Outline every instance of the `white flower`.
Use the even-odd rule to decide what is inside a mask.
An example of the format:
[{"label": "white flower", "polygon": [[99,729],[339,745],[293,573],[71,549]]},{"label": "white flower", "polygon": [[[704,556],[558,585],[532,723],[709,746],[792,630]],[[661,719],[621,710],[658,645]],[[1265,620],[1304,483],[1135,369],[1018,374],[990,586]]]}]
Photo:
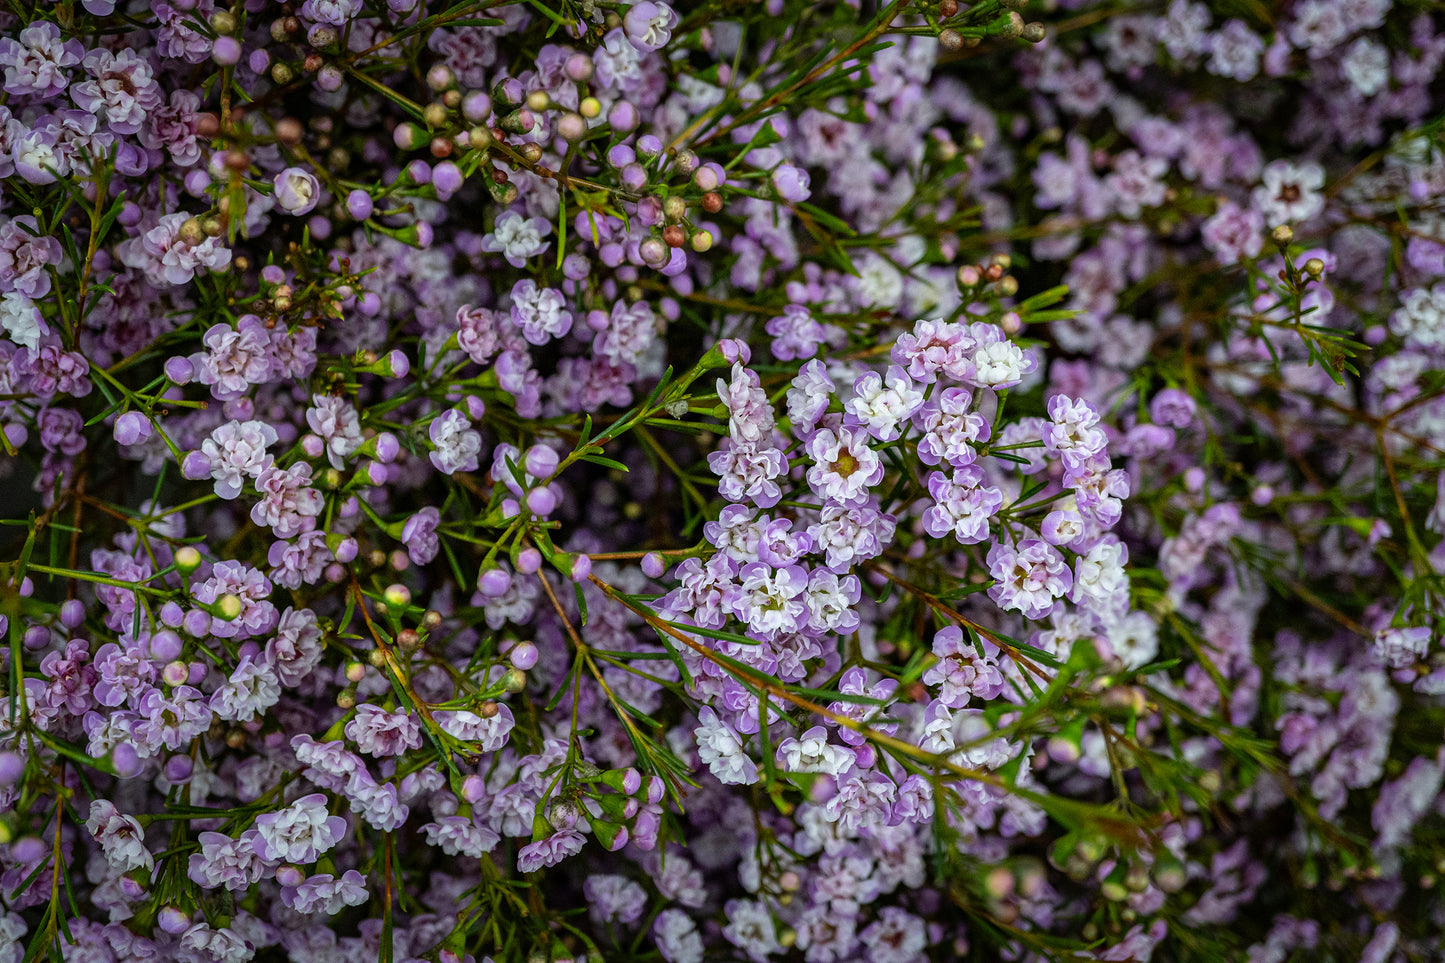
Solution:
[{"label": "white flower", "polygon": [[1014,343],[1006,341],[981,346],[972,354],[977,374],[968,382],[978,387],[1001,388],[1017,385],[1032,368],[1032,358]]},{"label": "white flower", "polygon": [[872,436],[880,441],[887,442],[900,437],[899,424],[913,415],[924,403],[924,393],[917,388],[901,367],[894,365],[888,371],[886,380],[876,372],[867,373],[854,384],[854,396],[846,407],[867,429]]},{"label": "white flower", "polygon": [[827,731],[821,726],[815,726],[804,733],[801,739],[789,737],[779,742],[776,752],[777,763],[789,772],[802,773],[824,773],[836,776],[852,767],[856,760],[856,752],[844,746],[836,746],[828,744]]},{"label": "white flower", "polygon": [[98,799],[92,802],[86,826],[100,845],[104,855],[112,867],[122,873],[135,869],[142,868],[148,871],[154,868],[154,857],[145,846],[143,829],[135,818],[118,812],[113,804],[106,800]]},{"label": "white flower", "polygon": [[0,302],[0,325],[16,345],[30,349],[32,353],[37,351],[40,337],[50,332],[43,319],[40,310],[28,297],[18,292],[5,293]]},{"label": "white flower", "polygon": [[1429,289],[1419,288],[1408,290],[1401,296],[1401,307],[1392,313],[1390,320],[1391,332],[1417,346],[1435,350],[1445,349],[1445,284],[1438,284]]},{"label": "white flower", "polygon": [[735,730],[720,719],[711,707],[705,706],[699,712],[699,726],[694,730],[700,758],[720,781],[726,784],[750,785],[758,780],[757,766],[744,752],[742,742]]},{"label": "white flower", "polygon": [[497,218],[493,232],[484,236],[482,247],[485,252],[501,252],[510,265],[517,268],[523,267],[528,258],[544,252],[550,244],[542,238],[551,231],[551,224],[543,218],[527,219],[517,212],[507,210]]},{"label": "white flower", "polygon": [[1344,75],[1362,96],[1370,97],[1382,90],[1388,83],[1390,74],[1389,53],[1384,46],[1367,37],[1360,37],[1348,50],[1341,64]]},{"label": "white flower", "polygon": [[1252,194],[1253,206],[1263,214],[1269,227],[1306,221],[1318,215],[1324,209],[1324,199],[1320,191],[1324,183],[1324,170],[1318,163],[1307,161],[1297,165],[1285,160],[1276,160],[1264,167],[1261,186],[1255,188]]}]

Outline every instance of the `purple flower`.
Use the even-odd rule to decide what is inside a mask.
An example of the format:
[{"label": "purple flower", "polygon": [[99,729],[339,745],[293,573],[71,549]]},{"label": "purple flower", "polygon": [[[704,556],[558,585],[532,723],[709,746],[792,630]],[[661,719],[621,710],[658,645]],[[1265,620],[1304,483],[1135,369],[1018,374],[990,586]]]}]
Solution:
[{"label": "purple flower", "polygon": [[113,133],[132,136],[142,129],[149,113],[162,105],[162,90],[154,77],[151,65],[134,50],[123,49],[113,52],[104,48],[97,48],[86,53],[82,65],[92,78],[72,85],[71,95],[78,106],[102,119]]},{"label": "purple flower", "polygon": [[274,861],[265,859],[258,854],[256,847],[258,836],[255,830],[250,830],[235,839],[217,832],[201,832],[197,838],[202,850],[189,856],[187,876],[198,885],[210,889],[222,887],[233,892],[243,892],[273,869]]},{"label": "purple flower", "polygon": [[312,407],[306,411],[306,422],[313,432],[322,439],[328,459],[333,468],[340,469],[344,467],[347,459],[359,449],[363,442],[359,418],[355,409],[346,399],[332,395],[312,395]]},{"label": "purple flower", "polygon": [[346,820],[339,816],[330,816],[327,812],[327,797],[319,792],[299,798],[287,808],[258,816],[256,820],[256,836],[253,842],[254,851],[262,859],[303,864],[313,863],[322,855],[332,849],[346,831]]},{"label": "purple flower", "polygon": [[481,436],[472,429],[470,421],[457,409],[449,409],[431,421],[428,432],[433,448],[429,455],[430,462],[440,471],[449,475],[459,471],[473,472],[477,470],[482,445]]},{"label": "purple flower", "polygon": [[272,466],[264,468],[256,480],[256,487],[262,498],[252,507],[251,518],[256,524],[271,528],[278,538],[291,538],[312,528],[325,503],[322,494],[310,486],[312,469],[309,463],[300,462],[285,470]]},{"label": "purple flower", "polygon": [[988,571],[995,581],[988,594],[1003,609],[1021,612],[1025,618],[1036,620],[1045,618],[1072,586],[1073,577],[1063,557],[1054,547],[1039,539],[1023,539],[1016,547],[1005,543],[995,544],[987,554]]},{"label": "purple flower", "polygon": [[995,698],[1003,691],[1004,681],[996,659],[997,649],[986,640],[982,640],[982,652],[967,640],[958,626],[947,626],[934,635],[932,650],[938,661],[932,664],[922,676],[922,681],[928,685],[941,685],[939,700],[946,706],[957,709],[966,707],[973,696],[986,700]]},{"label": "purple flower", "polygon": [[616,875],[597,874],[588,877],[584,884],[583,889],[592,919],[599,923],[615,921],[626,924],[635,922],[642,917],[647,905],[646,893],[639,884],[625,877]]},{"label": "purple flower", "polygon": [[238,422],[233,420],[216,428],[202,444],[200,451],[208,461],[210,474],[215,482],[215,492],[220,498],[233,499],[241,493],[244,477],[258,478],[275,460],[265,450],[279,439],[273,426],[261,421]]},{"label": "purple flower", "polygon": [[369,899],[363,876],[355,869],[346,871],[340,878],[329,873],[312,875],[297,887],[284,887],[281,894],[283,902],[299,913],[319,913],[330,916],[336,915],[349,906],[363,905]]},{"label": "purple flower", "polygon": [[1201,238],[1206,248],[1212,252],[1220,264],[1228,266],[1257,256],[1263,248],[1265,222],[1262,214],[1254,208],[1243,208],[1229,201],[1220,204],[1215,214],[1205,221],[1201,230]]},{"label": "purple flower", "polygon": [[356,743],[360,751],[377,757],[397,755],[410,749],[420,748],[422,744],[420,724],[413,715],[405,711],[389,712],[369,704],[356,706],[356,714],[345,728],[346,735]]},{"label": "purple flower", "polygon": [[289,167],[273,177],[274,196],[277,207],[286,213],[295,216],[305,215],[315,209],[322,193],[322,189],[315,175],[301,168]]},{"label": "purple flower", "polygon": [[955,471],[951,477],[942,472],[931,472],[928,481],[928,490],[935,503],[925,510],[923,517],[924,530],[937,539],[952,533],[961,544],[975,544],[989,539],[989,522],[1002,506],[1005,497],[999,488],[983,486],[985,475],[981,468],[971,465]]},{"label": "purple flower", "polygon": [[413,564],[424,565],[432,561],[439,552],[440,542],[436,532],[440,518],[439,510],[433,506],[426,506],[409,517],[402,528],[401,539],[406,546],[410,558]]},{"label": "purple flower", "polygon": [[513,303],[510,310],[513,323],[520,328],[525,339],[533,345],[542,345],[566,335],[572,326],[573,316],[566,308],[566,301],[560,291],[547,288],[539,288],[535,282],[528,278],[516,283],[512,290]]},{"label": "purple flower", "polygon": [[794,204],[806,201],[811,194],[809,187],[810,180],[806,170],[787,164],[783,164],[774,169],[771,175],[772,184],[780,197],[784,200]]},{"label": "purple flower", "polygon": [[15,96],[27,96],[37,99],[48,99],[56,97],[65,91],[69,81],[68,68],[80,63],[84,52],[84,45],[77,39],[62,41],[59,27],[51,21],[37,20],[20,30],[16,38],[7,37],[0,40],[0,65],[5,71],[4,91]]},{"label": "purple flower", "polygon": [[203,235],[199,240],[191,237],[182,238],[182,228],[191,218],[184,213],[162,215],[157,226],[145,233],[138,241],[123,249],[123,259],[127,265],[142,269],[154,284],[176,286],[183,285],[191,281],[199,269],[222,271],[231,263],[231,251],[220,244],[219,238]]},{"label": "purple flower", "polygon": [[557,865],[565,859],[580,852],[585,844],[585,838],[582,833],[574,829],[562,829],[554,834],[522,847],[518,852],[517,863],[518,870],[523,873],[531,873],[546,867]]},{"label": "purple flower", "polygon": [[627,39],[640,51],[648,52],[656,50],[667,44],[671,38],[671,32],[678,22],[677,14],[668,4],[649,0],[641,0],[629,7],[623,21]]},{"label": "purple flower", "polygon": [[28,214],[6,220],[0,227],[0,291],[17,293],[32,300],[42,298],[51,291],[51,281],[47,268],[61,263],[62,249],[59,240],[40,233],[35,217]]},{"label": "purple flower", "polygon": [[250,314],[241,316],[235,328],[227,323],[218,323],[210,328],[202,340],[208,351],[195,357],[198,381],[211,387],[212,396],[221,401],[232,400],[245,394],[253,385],[265,383],[272,379],[274,362],[271,335],[259,317]]}]

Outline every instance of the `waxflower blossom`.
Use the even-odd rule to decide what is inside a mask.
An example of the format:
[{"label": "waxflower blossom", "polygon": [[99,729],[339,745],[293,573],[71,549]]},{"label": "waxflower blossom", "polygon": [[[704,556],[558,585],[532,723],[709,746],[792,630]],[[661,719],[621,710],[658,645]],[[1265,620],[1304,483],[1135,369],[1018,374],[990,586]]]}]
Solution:
[{"label": "waxflower blossom", "polygon": [[432,421],[428,431],[428,436],[434,447],[428,456],[433,465],[440,471],[449,474],[459,471],[477,471],[482,444],[480,435],[471,428],[471,422],[459,411],[450,408]]},{"label": "waxflower blossom", "polygon": [[885,377],[875,372],[867,373],[855,382],[853,397],[844,408],[876,439],[885,442],[895,440],[901,432],[900,427],[924,404],[924,394],[914,384],[903,369],[895,365],[889,369]]},{"label": "waxflower blossom", "polygon": [[549,341],[566,335],[572,325],[572,314],[565,309],[565,300],[559,291],[539,287],[531,280],[522,280],[512,290],[513,303],[511,313],[513,323],[518,326],[528,342],[535,345],[543,345]]},{"label": "waxflower blossom", "polygon": [[258,816],[255,823],[256,837],[252,844],[257,855],[264,859],[309,864],[331,849],[346,830],[346,820],[338,816],[328,816],[326,810],[326,796],[316,793],[302,797],[285,809]]},{"label": "waxflower blossom", "polygon": [[60,262],[63,253],[59,241],[42,233],[34,217],[29,214],[7,219],[0,226],[0,291],[16,293],[30,299],[42,298],[51,291],[51,281],[47,268]]},{"label": "waxflower blossom", "polygon": [[720,719],[712,707],[705,707],[699,712],[698,719],[700,724],[694,731],[701,760],[720,781],[726,784],[751,784],[757,781],[758,773],[756,765],[745,753],[741,739],[735,729]]},{"label": "waxflower blossom", "polygon": [[83,1],[27,7],[0,39],[0,473],[13,502],[0,578],[11,714],[0,711],[0,963],[62,930],[69,958],[227,963],[393,956],[453,963],[518,956],[903,963],[968,956],[992,936],[950,908],[962,890],[1008,931],[1007,957],[1064,945],[1100,959],[1215,963],[1222,932],[1240,960],[1279,963],[1294,952],[1377,963],[1439,955],[1430,889],[1438,859],[1445,666],[1431,576],[1445,567],[1445,408],[1439,372],[1445,341],[1445,156],[1432,132],[1444,105],[1445,35],[1438,10],[1386,0],[1286,0],[1260,19],[1195,0],[1045,5],[874,22],[792,0],[732,5],[718,18],[660,0],[577,6],[579,33],[536,4],[505,4],[457,20],[439,0],[303,0],[271,14],[202,0]]},{"label": "waxflower blossom", "polygon": [[677,14],[669,5],[651,0],[641,0],[629,7],[623,21],[628,40],[640,50],[650,52],[665,46],[671,38],[671,31],[676,27],[678,20]]},{"label": "waxflower blossom", "polygon": [[868,489],[882,480],[883,466],[877,454],[863,442],[866,435],[856,429],[841,427],[837,430],[821,429],[809,439],[807,449],[814,463],[807,471],[808,485],[825,500],[851,504],[866,498]]},{"label": "waxflower blossom", "polygon": [[49,334],[50,330],[37,306],[26,296],[17,292],[9,292],[0,297],[0,326],[14,344],[28,349],[32,352],[38,351],[40,340],[43,335]]},{"label": "waxflower blossom", "polygon": [[1024,539],[1015,546],[999,543],[990,549],[987,556],[988,571],[997,582],[989,590],[989,594],[1002,608],[1020,611],[1026,618],[1037,619],[1045,617],[1072,585],[1073,577],[1062,556],[1054,547],[1039,539]]},{"label": "waxflower blossom", "polygon": [[273,180],[275,201],[278,208],[293,216],[301,216],[314,210],[321,197],[321,186],[313,173],[297,167],[290,167],[275,176]]},{"label": "waxflower blossom", "polygon": [[233,420],[215,429],[203,443],[200,450],[208,465],[207,472],[215,481],[214,491],[220,498],[234,499],[241,493],[244,477],[257,478],[274,463],[274,458],[265,451],[279,439],[271,424],[259,421],[242,422]]},{"label": "waxflower blossom", "polygon": [[81,63],[84,47],[78,39],[62,40],[59,26],[40,19],[21,29],[16,36],[0,39],[0,65],[5,75],[4,90],[11,95],[43,99],[55,97],[64,91],[69,81],[69,68]]},{"label": "waxflower blossom", "polygon": [[333,468],[341,469],[348,458],[360,448],[362,443],[359,417],[355,409],[345,398],[329,395],[312,395],[312,406],[306,410],[306,423],[321,439],[329,461]]},{"label": "waxflower blossom", "polygon": [[231,251],[220,243],[218,238],[202,234],[197,237],[188,232],[194,220],[184,213],[162,215],[158,224],[125,250],[122,257],[127,265],[143,270],[152,283],[179,286],[190,282],[199,270],[222,271],[231,263]]},{"label": "waxflower blossom", "polygon": [[1320,191],[1324,184],[1324,172],[1318,163],[1307,162],[1297,165],[1284,161],[1274,161],[1264,168],[1260,184],[1251,194],[1252,206],[1262,214],[1267,225],[1297,224],[1315,217],[1324,208],[1324,199]]},{"label": "waxflower blossom", "polygon": [[498,216],[494,230],[483,237],[482,250],[501,253],[511,266],[521,268],[529,258],[546,251],[550,243],[542,240],[551,230],[551,223],[541,218],[526,218],[512,210]]},{"label": "waxflower blossom", "polygon": [[100,844],[111,866],[123,872],[135,869],[151,870],[154,865],[154,856],[145,846],[143,830],[135,818],[118,812],[113,803],[98,798],[92,802],[85,826]]}]

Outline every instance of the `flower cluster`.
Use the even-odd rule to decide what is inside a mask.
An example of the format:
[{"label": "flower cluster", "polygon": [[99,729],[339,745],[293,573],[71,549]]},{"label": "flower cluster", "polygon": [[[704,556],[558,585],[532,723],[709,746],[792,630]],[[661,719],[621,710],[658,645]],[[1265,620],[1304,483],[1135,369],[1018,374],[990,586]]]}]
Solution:
[{"label": "flower cluster", "polygon": [[1445,26],[1427,5],[1351,0],[1222,6],[1187,0],[1059,0],[1038,23],[1025,0],[727,4],[628,2],[87,0],[0,12],[0,476],[8,511],[0,544],[0,961],[657,961],[1183,960],[1426,959],[1445,954],[1445,913],[1431,896],[1445,862],[1445,207]]}]

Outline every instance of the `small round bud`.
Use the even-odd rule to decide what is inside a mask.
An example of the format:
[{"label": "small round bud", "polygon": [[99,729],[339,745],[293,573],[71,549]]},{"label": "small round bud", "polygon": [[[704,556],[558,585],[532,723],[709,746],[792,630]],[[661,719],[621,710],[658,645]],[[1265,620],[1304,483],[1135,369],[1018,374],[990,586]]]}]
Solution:
[{"label": "small round bud", "polygon": [[355,707],[357,700],[357,694],[354,688],[349,687],[339,692],[335,700],[338,707],[345,710],[349,710]]},{"label": "small round bud", "polygon": [[1011,275],[1006,275],[998,281],[997,285],[998,293],[1004,297],[1011,297],[1017,293],[1019,289],[1019,284],[1016,278]]},{"label": "small round bud", "polygon": [[204,230],[198,217],[191,217],[182,223],[179,232],[179,239],[185,243],[192,246],[202,244],[206,237]]},{"label": "small round bud", "polygon": [[1303,267],[1305,272],[1312,277],[1317,279],[1323,274],[1325,267],[1324,262],[1319,258],[1310,258],[1304,263]]},{"label": "small round bud", "polygon": [[464,778],[459,795],[463,801],[469,804],[475,804],[485,797],[486,793],[485,781],[481,776],[474,774]]},{"label": "small round bud", "polygon": [[939,16],[945,19],[951,18],[958,13],[959,7],[957,0],[941,0],[939,7]]},{"label": "small round bud", "polygon": [[639,253],[644,263],[653,268],[660,268],[668,262],[669,256],[666,243],[656,238],[648,238],[639,244]]},{"label": "small round bud", "polygon": [[601,103],[596,97],[586,97],[580,103],[578,109],[579,113],[585,118],[590,120],[599,116],[601,112]]},{"label": "small round bud", "polygon": [[680,225],[674,224],[670,224],[664,228],[662,233],[664,242],[671,248],[678,248],[683,246],[687,241],[687,236],[685,231]]},{"label": "small round bud", "polygon": [[537,663],[539,656],[539,651],[533,643],[524,641],[515,644],[507,655],[513,666],[524,671],[532,669]]},{"label": "small round bud", "polygon": [[167,685],[176,686],[185,684],[189,677],[189,666],[183,661],[177,660],[169,663],[162,669],[162,679]]},{"label": "small round bud", "polygon": [[694,251],[700,253],[704,253],[712,248],[714,241],[712,234],[706,230],[699,230],[691,237],[691,245]]},{"label": "small round bud", "polygon": [[958,270],[956,276],[957,284],[962,288],[971,288],[979,284],[981,278],[981,274],[978,268],[973,265],[963,265]]},{"label": "small round bud", "polygon": [[580,113],[568,112],[557,121],[557,133],[570,143],[575,143],[585,137],[587,130],[586,120]]},{"label": "small round bud", "polygon": [[445,106],[438,102],[433,102],[426,105],[422,111],[422,118],[424,123],[433,128],[443,127],[447,120],[448,112]]},{"label": "small round bud", "polygon": [[388,606],[401,608],[407,606],[411,599],[411,592],[406,586],[399,584],[391,584],[384,590],[383,597]]},{"label": "small round bud", "polygon": [[531,111],[540,112],[547,110],[551,105],[551,98],[545,91],[539,90],[528,94],[525,100],[525,104]]},{"label": "small round bud", "polygon": [[503,687],[505,691],[512,693],[518,693],[525,689],[527,681],[527,677],[526,672],[517,668],[512,668],[507,671],[503,678]]},{"label": "small round bud", "polygon": [[243,603],[237,595],[230,593],[225,593],[216,601],[216,611],[220,618],[229,621],[239,617],[243,609]]},{"label": "small round bud", "polygon": [[946,28],[939,32],[938,41],[940,46],[947,51],[957,51],[963,48],[964,44],[964,36],[958,31],[951,28]]},{"label": "small round bud", "polygon": [[172,935],[179,935],[189,928],[191,924],[190,916],[181,909],[174,906],[163,906],[157,916],[157,925],[162,931]]},{"label": "small round bud", "polygon": [[657,552],[649,552],[641,559],[641,569],[646,576],[653,579],[660,578],[666,570],[666,564],[662,555]]},{"label": "small round bud", "polygon": [[[364,663],[357,661],[350,661],[345,668],[345,676],[350,683],[359,683],[365,678],[367,667]],[[373,650],[374,653],[381,654],[379,650]]]},{"label": "small round bud", "polygon": [[1029,22],[1024,25],[1019,33],[1019,37],[1029,43],[1041,43],[1046,37],[1046,30],[1043,24],[1039,22]]},{"label": "small round bud", "polygon": [[686,214],[687,206],[683,198],[674,195],[668,197],[663,204],[663,211],[666,218],[671,221],[677,221],[682,219]]},{"label": "small round bud", "polygon": [[295,78],[294,70],[287,64],[283,62],[277,62],[272,64],[270,71],[272,81],[279,86],[283,86],[291,83]]},{"label": "small round bud", "polygon": [[498,703],[492,700],[488,700],[481,703],[476,709],[477,714],[484,719],[494,718],[500,710]]},{"label": "small round bud", "polygon": [[202,560],[199,552],[195,547],[188,545],[182,547],[175,552],[174,559],[177,570],[185,574],[193,573],[199,568]]},{"label": "small round bud", "polygon": [[520,552],[517,558],[517,567],[519,572],[529,575],[534,574],[540,569],[542,562],[542,554],[538,549],[530,547]]},{"label": "small round bud", "polygon": [[231,34],[236,30],[237,24],[234,15],[225,10],[218,10],[211,15],[210,21],[213,28],[218,34],[225,35]]},{"label": "small round bud", "polygon": [[0,752],[0,786],[7,787],[14,785],[21,777],[25,769],[25,759],[13,752]]},{"label": "small round bud", "polygon": [[456,85],[456,76],[452,69],[444,63],[439,63],[432,66],[426,74],[426,81],[429,88],[435,92],[440,92],[448,90]]},{"label": "small round bud", "polygon": [[715,214],[722,210],[723,204],[723,199],[718,193],[710,191],[704,194],[700,201],[701,205],[706,212]]},{"label": "small round bud", "polygon": [[239,42],[231,36],[220,36],[215,41],[212,48],[212,59],[218,66],[232,66],[240,61],[242,53],[242,48]]},{"label": "small round bud", "polygon": [[1287,245],[1293,241],[1294,237],[1292,229],[1287,225],[1279,225],[1272,230],[1271,237],[1276,244],[1282,246]]}]

